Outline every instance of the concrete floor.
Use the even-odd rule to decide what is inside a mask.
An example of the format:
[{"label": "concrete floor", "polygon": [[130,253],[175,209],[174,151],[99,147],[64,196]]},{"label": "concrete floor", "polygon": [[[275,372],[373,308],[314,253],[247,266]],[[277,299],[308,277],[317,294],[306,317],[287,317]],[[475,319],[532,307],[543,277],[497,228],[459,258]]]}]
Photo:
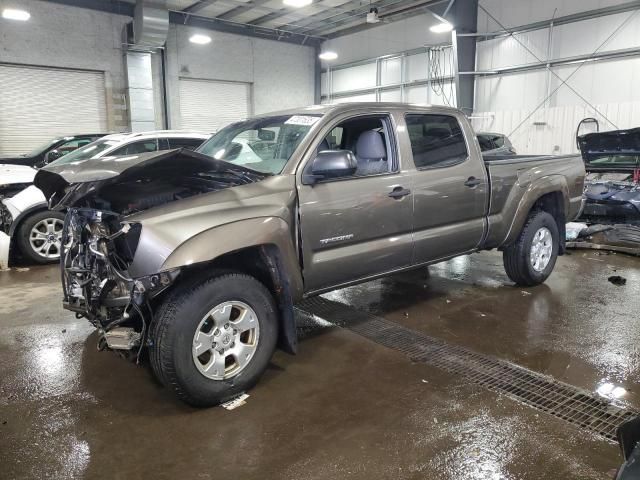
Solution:
[{"label": "concrete floor", "polygon": [[[45,267],[0,273],[0,478],[207,478],[278,479],[374,478],[537,479],[545,478],[608,479],[621,460],[617,446],[513,400],[465,382],[338,327],[304,326],[299,354],[294,357],[278,352],[260,384],[251,391],[247,404],[231,412],[220,408],[197,410],[181,404],[155,382],[149,370],[121,360],[113,353],[97,352],[91,326],[61,309],[57,268]],[[443,340],[506,359],[593,392],[605,381],[627,389],[623,403],[640,408],[640,315],[640,259],[575,251],[561,259],[547,284],[531,289],[513,288],[504,274],[499,254],[485,253],[456,259],[428,269],[379,280],[326,295]],[[606,280],[612,273],[628,278],[627,286],[617,287]]]}]

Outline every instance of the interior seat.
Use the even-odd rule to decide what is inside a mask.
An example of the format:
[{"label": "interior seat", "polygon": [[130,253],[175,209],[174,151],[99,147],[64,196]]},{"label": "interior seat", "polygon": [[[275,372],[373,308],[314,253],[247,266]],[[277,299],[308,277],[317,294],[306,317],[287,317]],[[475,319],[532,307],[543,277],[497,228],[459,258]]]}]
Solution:
[{"label": "interior seat", "polygon": [[367,130],[360,134],[356,144],[355,153],[357,161],[357,168],[356,175],[360,176],[384,173],[388,173],[387,150],[382,135],[375,130]]}]

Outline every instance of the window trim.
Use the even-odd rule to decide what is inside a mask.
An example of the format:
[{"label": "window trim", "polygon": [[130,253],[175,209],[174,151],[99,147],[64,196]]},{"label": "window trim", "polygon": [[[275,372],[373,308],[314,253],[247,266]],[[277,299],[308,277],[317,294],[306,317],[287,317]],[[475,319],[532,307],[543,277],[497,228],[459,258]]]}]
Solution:
[{"label": "window trim", "polygon": [[393,156],[393,170],[388,172],[369,175],[357,176],[351,176],[325,179],[317,181],[315,185],[345,181],[365,179],[399,174],[401,172],[399,144],[396,132],[397,130],[392,112],[384,112],[382,113],[363,113],[346,116],[330,124],[324,136],[321,131],[312,143],[307,152],[311,152],[305,162],[301,170],[302,176],[305,175],[315,159],[315,153],[320,144],[332,130],[341,124],[354,119],[363,118],[379,117],[384,124],[386,138],[388,139],[387,145]]},{"label": "window trim", "polygon": [[[413,165],[417,171],[434,170],[438,169],[449,168],[460,165],[468,161],[471,157],[466,135],[463,126],[459,120],[455,115],[444,113],[422,113],[409,111],[404,113],[403,117],[405,122],[407,139],[410,147]],[[441,116],[453,118],[457,123],[462,134],[466,152],[466,156],[461,160],[445,165],[417,166],[414,157],[413,148],[409,134],[407,119],[408,116]]]}]

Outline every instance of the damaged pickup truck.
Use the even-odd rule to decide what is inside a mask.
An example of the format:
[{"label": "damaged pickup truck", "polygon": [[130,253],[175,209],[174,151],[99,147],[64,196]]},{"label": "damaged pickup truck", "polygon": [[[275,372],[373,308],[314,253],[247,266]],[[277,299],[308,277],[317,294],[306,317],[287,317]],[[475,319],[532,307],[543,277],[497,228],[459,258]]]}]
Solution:
[{"label": "damaged pickup truck", "polygon": [[137,356],[148,347],[152,368],[162,383],[191,405],[210,406],[230,398],[256,384],[277,346],[295,353],[297,342],[293,305],[302,298],[400,271],[420,267],[479,250],[500,248],[508,276],[519,285],[538,285],[551,274],[558,255],[564,252],[564,225],[580,212],[585,171],[580,156],[552,157],[482,157],[478,141],[466,117],[456,109],[395,104],[362,103],[310,107],[257,117],[222,129],[195,152],[176,150],[46,167],[38,172],[35,182],[55,209],[66,209],[61,258],[64,307],[89,320],[100,331],[100,346]]}]

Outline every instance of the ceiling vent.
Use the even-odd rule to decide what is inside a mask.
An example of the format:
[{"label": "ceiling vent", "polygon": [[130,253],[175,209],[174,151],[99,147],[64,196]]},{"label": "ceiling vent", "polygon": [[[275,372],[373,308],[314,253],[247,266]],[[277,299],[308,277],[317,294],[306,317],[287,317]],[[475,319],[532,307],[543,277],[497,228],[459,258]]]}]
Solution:
[{"label": "ceiling vent", "polygon": [[127,43],[135,47],[143,49],[149,49],[162,48],[166,42],[169,26],[169,13],[165,6],[158,2],[153,2],[138,0],[136,3],[133,22],[127,26]]}]

